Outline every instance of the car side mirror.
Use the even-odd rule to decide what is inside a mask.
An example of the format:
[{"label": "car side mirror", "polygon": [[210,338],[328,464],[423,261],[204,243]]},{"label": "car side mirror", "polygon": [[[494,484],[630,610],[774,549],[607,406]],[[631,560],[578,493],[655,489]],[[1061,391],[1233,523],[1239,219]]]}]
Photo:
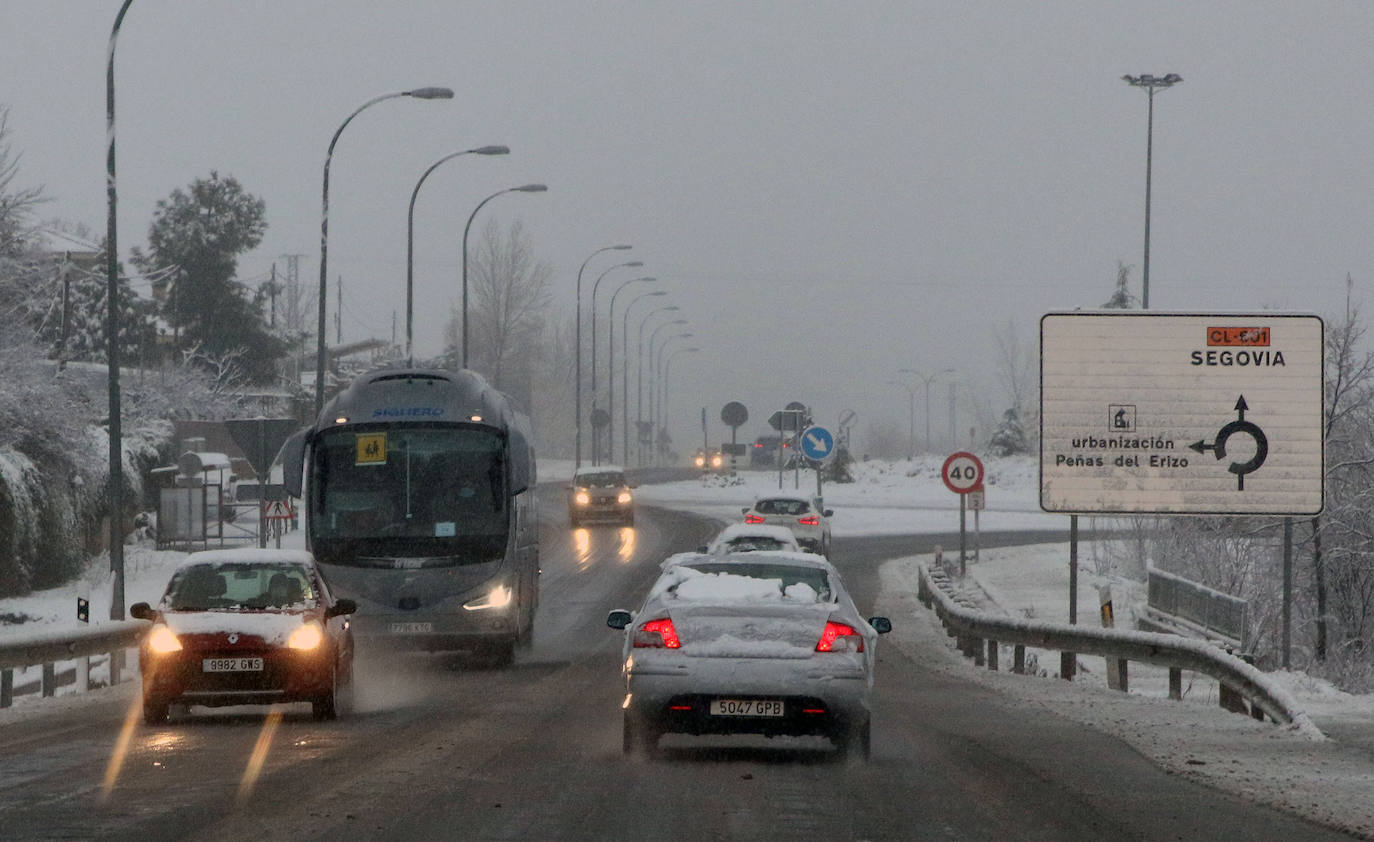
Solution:
[{"label": "car side mirror", "polygon": [[611,628],[619,630],[623,630],[631,624],[633,617],[632,612],[622,609],[618,609],[610,611],[607,618],[607,625]]},{"label": "car side mirror", "polygon": [[707,545],[702,545],[697,548],[696,552],[700,553],[705,554],[709,552]]},{"label": "car side mirror", "polygon": [[743,514],[747,514],[750,510],[750,509],[746,507],[741,509],[741,513]]},{"label": "car side mirror", "polygon": [[340,598],[330,607],[326,611],[326,618],[343,615],[350,615],[356,612],[357,606],[354,600],[347,598]]},{"label": "car side mirror", "polygon": [[880,634],[886,634],[892,630],[892,625],[889,618],[880,616],[868,618],[868,622],[872,628]]},{"label": "car side mirror", "polygon": [[156,619],[157,614],[147,602],[138,602],[131,605],[129,611],[129,615],[136,619],[152,621]]},{"label": "car side mirror", "polygon": [[832,517],[834,513],[833,509],[825,509],[822,515],[828,518]]}]

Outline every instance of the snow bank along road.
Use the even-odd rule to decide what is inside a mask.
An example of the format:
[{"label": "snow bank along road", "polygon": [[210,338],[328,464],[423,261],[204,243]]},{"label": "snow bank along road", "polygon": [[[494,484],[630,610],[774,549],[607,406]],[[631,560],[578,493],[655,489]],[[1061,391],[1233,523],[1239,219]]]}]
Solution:
[{"label": "snow bank along road", "polygon": [[566,530],[560,491],[547,489],[542,598],[535,645],[508,671],[483,671],[457,661],[431,658],[370,660],[359,668],[359,712],[338,722],[313,723],[306,709],[288,708],[280,719],[259,708],[195,710],[187,720],[156,728],[135,725],[122,754],[120,732],[137,704],[136,684],[127,684],[0,720],[0,809],[4,838],[299,839],[350,837],[376,839],[976,839],[1333,839],[1350,837],[1165,772],[1122,741],[988,687],[966,670],[951,669],[944,636],[911,594],[884,589],[884,559],[927,549],[909,540],[898,553],[890,539],[837,539],[834,557],[864,612],[890,614],[898,630],[880,642],[871,764],[835,764],[827,742],[666,738],[661,761],[628,762],[620,752],[619,634],[603,625],[610,607],[635,607],[665,554],[703,544],[716,527],[700,517],[645,507],[634,530],[597,529],[576,534]]}]

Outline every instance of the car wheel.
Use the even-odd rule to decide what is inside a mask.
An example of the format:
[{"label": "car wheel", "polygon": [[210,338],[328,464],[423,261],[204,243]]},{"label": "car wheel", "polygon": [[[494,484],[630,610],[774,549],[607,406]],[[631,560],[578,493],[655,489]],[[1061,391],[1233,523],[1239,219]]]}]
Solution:
[{"label": "car wheel", "polygon": [[143,719],[147,725],[158,725],[165,724],[168,720],[170,704],[166,701],[144,696],[142,705],[143,711]]},{"label": "car wheel", "polygon": [[653,758],[656,754],[659,732],[639,715],[626,711],[623,720],[623,741],[622,748],[624,756],[633,757]]},{"label": "car wheel", "polygon": [[318,721],[337,719],[339,704],[339,677],[337,665],[331,668],[330,686],[324,693],[311,701],[313,718]]}]

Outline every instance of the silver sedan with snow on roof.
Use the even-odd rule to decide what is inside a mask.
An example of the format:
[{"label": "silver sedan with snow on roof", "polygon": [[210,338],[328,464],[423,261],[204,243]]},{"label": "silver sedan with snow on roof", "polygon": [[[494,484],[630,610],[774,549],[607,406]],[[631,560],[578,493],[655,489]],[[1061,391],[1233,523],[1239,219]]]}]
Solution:
[{"label": "silver sedan with snow on roof", "polygon": [[841,756],[852,754],[868,759],[871,745],[871,696],[877,636],[890,630],[890,621],[885,617],[862,618],[833,565],[812,554],[758,551],[726,555],[680,554],[671,558],[638,611],[616,610],[609,613],[607,625],[624,630],[623,673],[625,682],[623,748],[626,754],[653,754],[663,733],[708,734],[818,735],[832,739]]}]

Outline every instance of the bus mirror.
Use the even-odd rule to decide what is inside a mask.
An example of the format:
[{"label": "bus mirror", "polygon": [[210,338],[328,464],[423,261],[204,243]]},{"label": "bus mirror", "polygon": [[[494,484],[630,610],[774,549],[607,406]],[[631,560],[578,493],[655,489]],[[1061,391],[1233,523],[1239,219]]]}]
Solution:
[{"label": "bus mirror", "polygon": [[305,447],[313,427],[304,427],[288,438],[281,448],[277,456],[283,467],[283,485],[288,495],[297,498],[303,497],[303,479]]}]

